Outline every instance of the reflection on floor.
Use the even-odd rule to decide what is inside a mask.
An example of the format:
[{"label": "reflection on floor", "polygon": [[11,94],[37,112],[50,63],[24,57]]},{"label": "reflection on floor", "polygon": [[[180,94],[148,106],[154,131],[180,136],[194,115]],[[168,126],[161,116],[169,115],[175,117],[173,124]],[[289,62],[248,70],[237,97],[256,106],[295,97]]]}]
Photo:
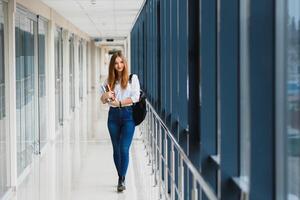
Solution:
[{"label": "reflection on floor", "polygon": [[34,161],[30,167],[29,173],[20,184],[17,189],[17,193],[14,199],[21,200],[102,200],[127,199],[129,200],[158,199],[158,188],[154,186],[153,177],[151,174],[151,168],[147,163],[147,159],[141,135],[137,127],[131,150],[131,158],[126,180],[127,191],[120,193],[116,193],[117,175],[112,158],[112,148],[106,124],[108,107],[97,102],[97,94],[91,94],[88,99],[83,101],[81,109],[75,110],[72,118],[61,127],[60,134],[55,141],[48,143],[40,156],[35,156]]}]

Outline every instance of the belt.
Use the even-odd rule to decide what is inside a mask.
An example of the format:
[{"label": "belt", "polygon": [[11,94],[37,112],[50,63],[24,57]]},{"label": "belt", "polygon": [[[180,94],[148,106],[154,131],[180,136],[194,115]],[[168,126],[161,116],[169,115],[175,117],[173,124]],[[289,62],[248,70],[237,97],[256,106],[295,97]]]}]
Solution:
[{"label": "belt", "polygon": [[110,105],[110,108],[120,108],[121,109],[126,107],[130,107],[134,104],[129,104],[127,105],[122,105],[122,107],[114,106]]}]

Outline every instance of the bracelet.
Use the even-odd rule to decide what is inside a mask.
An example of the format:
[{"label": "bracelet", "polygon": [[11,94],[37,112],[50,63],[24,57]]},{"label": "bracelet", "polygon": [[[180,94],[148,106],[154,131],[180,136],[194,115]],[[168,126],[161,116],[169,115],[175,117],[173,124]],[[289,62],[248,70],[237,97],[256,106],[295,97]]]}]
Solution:
[{"label": "bracelet", "polygon": [[119,101],[119,106],[121,109],[122,106],[121,101]]}]

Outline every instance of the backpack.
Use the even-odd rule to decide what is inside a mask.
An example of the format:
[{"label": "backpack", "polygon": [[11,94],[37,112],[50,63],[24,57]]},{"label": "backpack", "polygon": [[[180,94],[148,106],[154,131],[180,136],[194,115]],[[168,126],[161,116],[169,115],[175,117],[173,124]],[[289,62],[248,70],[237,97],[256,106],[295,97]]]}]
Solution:
[{"label": "backpack", "polygon": [[[145,118],[147,113],[146,106],[146,95],[141,89],[140,92],[140,97],[139,102],[134,103],[132,107],[133,107],[133,119],[135,123],[136,126],[140,124]],[[129,79],[129,83],[131,83],[131,81],[133,74],[130,74]]]}]

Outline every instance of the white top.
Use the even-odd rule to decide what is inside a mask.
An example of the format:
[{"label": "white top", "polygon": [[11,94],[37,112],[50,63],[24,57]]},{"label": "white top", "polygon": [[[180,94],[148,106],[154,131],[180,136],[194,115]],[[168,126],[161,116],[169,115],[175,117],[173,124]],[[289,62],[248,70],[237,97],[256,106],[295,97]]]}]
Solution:
[{"label": "white top", "polygon": [[[116,99],[119,101],[121,101],[128,98],[131,98],[132,102],[135,103],[139,101],[140,93],[140,87],[139,80],[137,75],[133,74],[132,77],[131,82],[132,83],[128,82],[126,89],[122,89],[121,85],[120,85],[119,81],[116,82],[114,90]],[[104,92],[101,88],[100,90],[100,95],[101,97]],[[107,79],[103,84],[105,86],[107,83]]]}]

